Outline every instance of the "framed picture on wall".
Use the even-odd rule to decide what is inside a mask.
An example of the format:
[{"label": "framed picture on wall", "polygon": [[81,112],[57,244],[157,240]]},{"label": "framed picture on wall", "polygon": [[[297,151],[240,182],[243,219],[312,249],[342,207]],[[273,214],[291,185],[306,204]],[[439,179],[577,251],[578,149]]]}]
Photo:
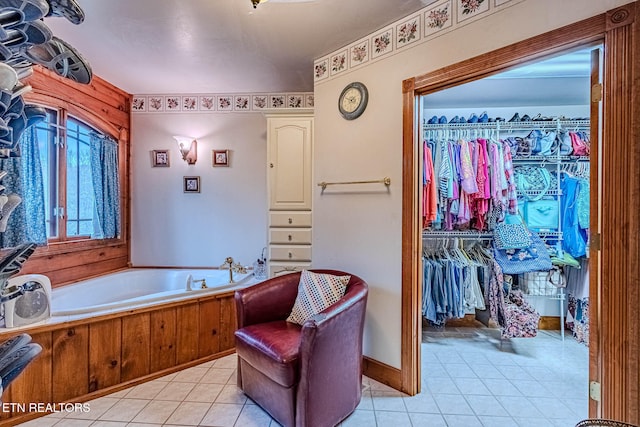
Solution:
[{"label": "framed picture on wall", "polygon": [[229,150],[213,150],[213,155],[212,153],[213,161],[213,166],[229,166]]},{"label": "framed picture on wall", "polygon": [[169,167],[170,165],[169,150],[152,150],[152,167]]},{"label": "framed picture on wall", "polygon": [[184,193],[200,193],[200,177],[198,176],[186,176],[184,177],[183,178],[183,189]]}]

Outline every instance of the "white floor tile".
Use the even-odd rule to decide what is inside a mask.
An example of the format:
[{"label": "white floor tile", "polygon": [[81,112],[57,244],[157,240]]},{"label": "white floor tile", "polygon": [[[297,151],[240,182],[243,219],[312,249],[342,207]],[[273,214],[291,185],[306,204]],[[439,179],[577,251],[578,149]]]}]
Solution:
[{"label": "white floor tile", "polygon": [[514,417],[531,418],[536,417],[541,418],[545,418],[542,412],[539,411],[528,398],[513,396],[497,396],[498,400],[510,415]]},{"label": "white floor tile", "polygon": [[132,421],[135,416],[150,402],[150,400],[136,399],[121,399],[116,403],[102,415],[98,418],[101,420],[112,421]]},{"label": "white floor tile", "polygon": [[376,425],[376,420],[374,411],[358,409],[355,411],[341,423],[341,427],[370,427]]},{"label": "white floor tile", "polygon": [[200,426],[230,427],[234,426],[244,405],[232,404],[222,404],[214,403],[204,417],[200,422]]},{"label": "white floor tile", "polygon": [[65,418],[70,419],[75,419],[96,420],[121,399],[114,398],[109,396],[107,396],[96,399],[87,402],[89,410],[85,412],[77,411],[72,412],[67,414]]},{"label": "white floor tile", "polygon": [[208,372],[209,368],[203,367],[193,367],[184,370],[177,373],[176,378],[175,376],[174,381],[185,382],[192,382],[196,383],[200,381],[204,375]]},{"label": "white floor tile", "polygon": [[476,374],[473,371],[468,364],[464,363],[452,363],[450,364],[444,364],[445,369],[451,378],[477,378]]},{"label": "white floor tile", "polygon": [[214,365],[215,366],[211,368],[201,377],[200,382],[202,383],[206,383],[227,384],[231,377],[235,373],[234,369],[226,368],[218,368]]},{"label": "white floor tile", "polygon": [[175,410],[167,420],[165,424],[177,424],[198,426],[212,405],[208,403],[192,402],[182,402]]},{"label": "white floor tile", "polygon": [[194,402],[204,402],[213,403],[216,399],[224,387],[224,385],[220,384],[213,384],[201,383],[196,385],[187,396],[184,400]]},{"label": "white floor tile", "polygon": [[460,392],[454,382],[449,378],[426,378],[426,384],[423,380],[423,386],[426,385],[429,392],[435,395],[438,394],[459,394]]},{"label": "white floor tile", "polygon": [[412,424],[408,414],[405,411],[404,413],[400,412],[376,411],[375,412],[377,427],[412,427]]},{"label": "white floor tile", "polygon": [[[478,417],[480,421],[484,427],[513,427],[517,426],[516,422],[513,418],[509,417],[489,416],[484,416],[480,415]],[[569,425],[565,427],[570,427]]]},{"label": "white floor tile", "polygon": [[157,401],[152,401],[146,406],[133,418],[132,422],[161,424],[164,423],[178,406],[180,402],[170,401]]},{"label": "white floor tile", "polygon": [[454,378],[453,380],[457,387],[463,395],[491,395],[490,391],[480,379],[476,378]]},{"label": "white floor tile", "polygon": [[538,409],[541,412],[548,418],[566,418],[571,417],[575,415],[571,409],[567,406],[560,400],[555,398],[543,397],[531,397],[527,399],[529,399]]},{"label": "white floor tile", "polygon": [[470,395],[466,397],[467,402],[473,410],[476,415],[489,416],[508,416],[509,414],[502,406],[497,399],[493,396]]},{"label": "white floor tile", "polygon": [[241,411],[239,416],[235,424],[236,427],[268,427],[271,423],[272,420],[268,413],[267,413],[260,407],[256,405],[245,405]]},{"label": "white floor tile", "polygon": [[470,364],[471,368],[478,378],[497,379],[505,379],[505,377],[494,365],[488,364]]},{"label": "white floor tile", "polygon": [[444,417],[448,427],[484,427],[480,421],[476,416],[470,415],[461,415],[445,414]]},{"label": "white floor tile", "polygon": [[373,407],[376,411],[380,410],[385,411],[406,412],[407,410],[404,404],[403,397],[396,393],[392,393],[380,392],[372,391],[372,397]]},{"label": "white floor tile", "polygon": [[100,420],[91,424],[91,427],[127,427],[131,424],[124,422],[108,421],[104,421]]},{"label": "white floor tile", "polygon": [[165,386],[157,395],[155,398],[156,400],[183,401],[186,397],[192,390],[195,386],[195,383],[174,382],[172,381]]},{"label": "white floor tile", "polygon": [[22,427],[50,427],[54,425],[60,421],[60,419],[58,418],[42,417],[32,420],[19,424]]},{"label": "white floor tile", "polygon": [[156,397],[160,392],[163,389],[170,383],[163,381],[154,380],[149,382],[143,383],[133,387],[126,395],[127,398],[152,399]]},{"label": "white floor tile", "polygon": [[441,414],[413,413],[410,413],[409,416],[413,426],[418,426],[441,427],[447,427],[447,424],[444,418]]},{"label": "white floor tile", "polygon": [[493,395],[498,396],[520,396],[522,395],[518,389],[508,380],[504,379],[482,379],[483,382]]},{"label": "white floor tile", "polygon": [[470,406],[462,395],[453,395],[439,394],[433,396],[442,414],[446,414],[473,415],[474,413]]},{"label": "white floor tile", "polygon": [[423,392],[414,396],[408,396],[403,398],[405,406],[408,412],[413,413],[433,413],[437,414],[440,412],[438,407],[433,396],[426,391]]},{"label": "white floor tile", "polygon": [[372,392],[368,390],[364,390],[362,394],[361,400],[359,404],[356,409],[359,410],[374,410],[372,397],[371,393]]},{"label": "white floor tile", "polygon": [[238,404],[242,405],[247,401],[247,397],[240,388],[234,385],[225,385],[214,402],[216,403]]}]

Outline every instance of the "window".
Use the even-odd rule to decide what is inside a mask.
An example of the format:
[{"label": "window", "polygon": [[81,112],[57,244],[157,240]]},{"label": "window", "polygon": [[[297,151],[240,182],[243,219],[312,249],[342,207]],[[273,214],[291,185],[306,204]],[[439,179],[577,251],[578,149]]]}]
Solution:
[{"label": "window", "polygon": [[68,115],[65,110],[47,109],[47,119],[35,125],[44,183],[45,215],[48,242],[59,242],[102,237],[97,219],[92,162],[92,135],[100,135],[100,131],[78,119]]}]

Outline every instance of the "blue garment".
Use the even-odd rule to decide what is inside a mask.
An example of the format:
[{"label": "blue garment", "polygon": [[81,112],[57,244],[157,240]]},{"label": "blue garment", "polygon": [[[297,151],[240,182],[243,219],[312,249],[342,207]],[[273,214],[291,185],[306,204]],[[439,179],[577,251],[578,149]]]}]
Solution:
[{"label": "blue garment", "polygon": [[581,257],[586,255],[586,245],[587,239],[586,232],[579,227],[577,200],[579,185],[579,180],[563,174],[561,178],[562,202],[562,223],[563,241],[562,248],[575,258]]}]

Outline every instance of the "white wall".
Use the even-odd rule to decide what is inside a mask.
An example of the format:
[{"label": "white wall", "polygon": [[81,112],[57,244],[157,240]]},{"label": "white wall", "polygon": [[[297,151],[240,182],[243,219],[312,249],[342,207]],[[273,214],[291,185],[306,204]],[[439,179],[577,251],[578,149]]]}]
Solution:
[{"label": "white wall", "polygon": [[[250,265],[257,259],[266,243],[267,233],[266,165],[266,119],[262,113],[155,113],[132,115],[131,174],[132,196],[131,205],[131,257],[133,266],[177,266],[210,267],[221,265],[228,255],[244,265]],[[187,135],[198,139],[198,162],[191,166],[182,160],[172,135]],[[155,149],[170,149],[170,168],[151,168],[151,153]],[[183,194],[183,176],[201,176],[201,194]],[[230,149],[230,167],[214,167],[212,163],[212,149]]]},{"label": "white wall", "polygon": [[[366,355],[399,369],[401,358],[401,284],[402,96],[402,81],[528,38],[624,4],[629,0],[526,0],[412,48],[408,48],[370,65],[357,68],[315,84],[315,102],[314,181],[378,179],[389,175],[392,181],[390,192],[366,193],[321,194],[318,188],[314,186],[314,267],[331,267],[343,269],[363,277],[370,284],[370,297],[367,312],[364,349]],[[342,88],[352,81],[361,81],[367,85],[370,97],[367,109],[361,117],[354,121],[343,120],[338,113],[337,100]],[[376,187],[365,186],[367,191]]]}]

